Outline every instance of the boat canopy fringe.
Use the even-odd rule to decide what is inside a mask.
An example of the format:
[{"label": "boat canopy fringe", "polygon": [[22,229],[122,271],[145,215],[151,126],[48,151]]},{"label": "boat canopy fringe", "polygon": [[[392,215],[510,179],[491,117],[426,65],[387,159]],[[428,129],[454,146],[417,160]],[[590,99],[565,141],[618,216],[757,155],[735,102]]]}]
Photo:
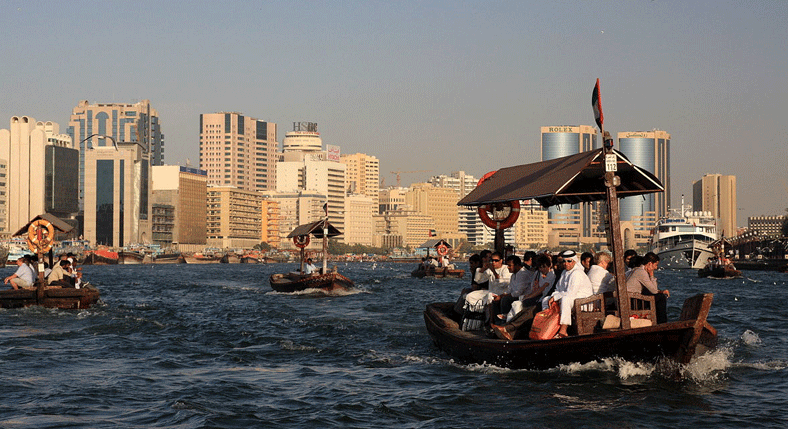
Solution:
[{"label": "boat canopy fringe", "polygon": [[[499,169],[456,204],[462,206],[479,206],[489,204],[533,199],[544,207],[567,204],[605,200],[606,196],[605,177],[605,156],[602,148],[541,162]],[[653,174],[633,164],[620,152],[613,150],[616,160],[617,170],[615,174],[620,178],[620,184],[615,188],[619,198],[652,193],[663,192],[665,188]]]},{"label": "boat canopy fringe", "polygon": [[334,237],[342,234],[339,230],[328,222],[323,220],[319,220],[312,223],[301,225],[295,228],[286,238],[292,238],[298,236],[312,235],[318,238],[323,238],[323,227],[324,221],[327,225],[328,229],[327,237]]}]

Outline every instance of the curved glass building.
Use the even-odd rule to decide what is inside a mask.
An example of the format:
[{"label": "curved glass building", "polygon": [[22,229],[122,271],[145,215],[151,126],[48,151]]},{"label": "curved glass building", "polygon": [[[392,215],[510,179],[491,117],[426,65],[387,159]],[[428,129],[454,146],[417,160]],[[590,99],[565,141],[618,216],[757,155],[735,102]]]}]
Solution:
[{"label": "curved glass building", "polygon": [[666,192],[626,198],[621,200],[620,209],[620,217],[622,221],[630,221],[634,217],[638,218],[648,216],[650,211],[657,219],[667,215],[670,198],[670,184],[669,180],[670,168],[670,134],[664,131],[655,130],[643,132],[622,132],[618,133],[619,150],[633,163],[655,175],[662,182]]},{"label": "curved glass building", "polygon": [[[545,161],[575,154],[597,148],[597,130],[593,126],[581,125],[564,125],[562,126],[551,126],[541,127],[541,160]],[[551,223],[571,224],[575,223],[579,225],[581,235],[586,236],[591,235],[593,205],[583,204],[584,205],[556,206],[548,208],[548,219],[557,219]],[[579,213],[574,215],[571,213]]]}]

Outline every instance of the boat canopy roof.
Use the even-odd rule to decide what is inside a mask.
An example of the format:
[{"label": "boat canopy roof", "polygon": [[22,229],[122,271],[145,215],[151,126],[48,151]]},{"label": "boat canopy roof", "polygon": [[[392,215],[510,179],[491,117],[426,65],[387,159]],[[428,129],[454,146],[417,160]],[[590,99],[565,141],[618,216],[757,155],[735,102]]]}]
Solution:
[{"label": "boat canopy roof", "polygon": [[311,234],[317,238],[323,238],[323,223],[325,222],[328,228],[328,232],[327,237],[333,237],[343,234],[338,229],[326,221],[319,220],[312,223],[300,225],[293,230],[286,238],[292,238],[298,236],[303,236]]},{"label": "boat canopy roof", "polygon": [[[498,170],[457,203],[462,206],[477,206],[496,203],[533,199],[544,207],[602,200],[606,199],[605,174],[605,156],[602,148],[546,161],[504,168]],[[664,187],[653,174],[633,164],[620,152],[613,149],[612,153],[616,156],[617,169],[616,174],[620,179],[621,184],[615,188],[619,198],[665,191]]]},{"label": "boat canopy roof", "polygon": [[31,224],[37,220],[42,219],[47,221],[58,231],[63,233],[67,233],[71,231],[74,227],[57,217],[49,213],[44,213],[39,215],[38,215],[32,219],[22,227],[15,233],[12,235],[15,236],[26,235]]},{"label": "boat canopy roof", "polygon": [[436,248],[441,244],[442,244],[449,248],[453,248],[452,247],[448,242],[443,239],[430,239],[425,242],[418,247],[419,248]]}]

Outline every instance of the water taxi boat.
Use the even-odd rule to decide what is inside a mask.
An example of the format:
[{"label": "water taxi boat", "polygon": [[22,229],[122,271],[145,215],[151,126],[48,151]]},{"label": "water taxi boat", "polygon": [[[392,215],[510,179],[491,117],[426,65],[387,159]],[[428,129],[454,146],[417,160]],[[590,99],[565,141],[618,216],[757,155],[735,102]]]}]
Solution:
[{"label": "water taxi boat", "polygon": [[[300,250],[301,266],[299,272],[279,273],[270,276],[269,281],[271,288],[278,292],[290,293],[310,289],[319,289],[328,292],[340,289],[349,289],[354,287],[354,282],[334,270],[330,272],[327,269],[327,239],[341,234],[339,230],[329,223],[327,219],[298,226],[288,236]],[[321,273],[304,274],[305,249],[311,241],[310,236],[322,239],[323,267]]]},{"label": "water taxi boat", "polygon": [[[664,187],[653,174],[633,164],[621,153],[613,149],[612,140],[602,127],[601,108],[595,105],[597,123],[603,136],[603,148],[551,160],[501,169],[486,176],[475,189],[457,203],[462,206],[480,207],[487,211],[503,213],[508,218],[521,201],[534,200],[544,207],[605,200],[607,212],[606,226],[617,288],[612,294],[615,307],[607,305],[607,297],[600,295],[575,300],[573,313],[575,334],[567,337],[546,340],[489,338],[483,331],[463,331],[459,315],[452,309],[454,302],[428,304],[424,313],[426,328],[436,346],[458,361],[493,364],[510,368],[547,368],[571,362],[582,363],[609,357],[621,357],[626,359],[651,360],[667,357],[681,364],[689,363],[692,358],[716,346],[718,332],[706,321],[713,298],[713,294],[700,294],[686,300],[679,320],[657,324],[654,297],[628,293],[626,285],[618,198],[664,191]],[[643,327],[633,328],[633,320],[646,319]],[[603,323],[609,319],[618,321],[616,325]],[[505,245],[496,238],[496,247]],[[598,87],[593,103],[598,103]]]}]

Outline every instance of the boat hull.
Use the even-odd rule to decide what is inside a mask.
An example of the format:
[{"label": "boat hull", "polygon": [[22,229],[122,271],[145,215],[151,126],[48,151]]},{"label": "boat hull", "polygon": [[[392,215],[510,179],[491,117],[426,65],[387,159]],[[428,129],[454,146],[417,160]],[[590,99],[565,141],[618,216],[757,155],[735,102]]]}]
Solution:
[{"label": "boat hull", "polygon": [[278,292],[289,293],[311,289],[321,289],[327,291],[340,290],[344,289],[346,290],[354,287],[354,282],[342,275],[337,273],[329,273],[325,274],[312,276],[303,276],[295,274],[274,274],[270,276],[269,281],[272,289]]},{"label": "boat hull", "polygon": [[668,248],[656,248],[651,250],[660,257],[660,264],[662,267],[676,269],[702,269],[714,255],[713,251],[703,242],[696,240],[678,242],[675,246]]},{"label": "boat hull", "polygon": [[138,264],[142,264],[145,258],[144,254],[139,252],[119,251],[118,254],[118,264],[132,264],[134,265]]},{"label": "boat hull", "polygon": [[419,278],[428,277],[444,278],[445,277],[462,278],[465,272],[461,269],[452,269],[436,268],[432,268],[427,270],[418,269],[411,271],[411,276]]},{"label": "boat hull", "polygon": [[[514,369],[548,369],[562,364],[583,363],[614,357],[635,361],[654,361],[663,356],[669,357],[682,364],[688,363],[693,356],[701,354],[717,345],[717,331],[706,322],[707,307],[697,319],[684,320],[635,329],[610,331],[543,341],[526,339],[510,341],[488,338],[480,331],[461,331],[456,316],[452,316],[454,302],[428,304],[424,314],[426,327],[436,346],[452,357],[464,363],[484,363]],[[710,293],[708,299],[706,307],[710,306]]]},{"label": "boat hull", "polygon": [[0,307],[5,308],[20,308],[32,306],[41,306],[49,308],[70,309],[75,309],[88,308],[97,303],[100,296],[99,290],[91,286],[79,289],[69,288],[52,288],[48,287],[41,290],[33,289],[5,290],[0,292]]}]

